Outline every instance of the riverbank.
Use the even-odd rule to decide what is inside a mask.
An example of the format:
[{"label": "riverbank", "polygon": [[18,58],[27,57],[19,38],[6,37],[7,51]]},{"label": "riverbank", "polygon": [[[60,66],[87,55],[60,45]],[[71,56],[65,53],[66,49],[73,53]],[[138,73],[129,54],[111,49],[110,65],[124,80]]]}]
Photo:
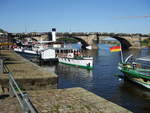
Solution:
[{"label": "riverbank", "polygon": [[46,87],[51,88],[57,88],[57,75],[53,73],[48,72],[43,69],[39,66],[27,60],[21,56],[17,54],[13,51],[3,50],[1,50],[1,58],[4,59],[4,74],[0,76],[0,84],[5,87],[7,87],[6,85],[8,81],[8,76],[6,76],[8,72],[12,72],[13,75],[15,79],[21,88],[26,90],[35,89],[41,89]]},{"label": "riverbank", "polygon": [[[10,51],[1,51],[1,55],[5,60],[5,64],[6,64],[9,71],[12,72],[15,79],[19,85],[20,86],[25,89],[26,93],[27,92],[32,103],[39,113],[105,113],[121,113],[119,112],[127,113],[131,113],[128,110],[96,95],[82,88],[57,89],[56,90],[57,80],[57,76],[53,73],[51,73],[47,72],[40,67],[35,64],[32,63],[20,56],[15,53],[16,52]],[[8,113],[20,112],[20,106],[17,101],[16,98],[10,97],[7,96],[8,92],[5,92],[5,95],[4,95],[0,93],[0,108],[2,113]],[[6,75],[8,73],[4,73],[6,74],[0,75],[0,83],[3,85],[7,85],[8,79]],[[49,79],[46,81],[41,79],[44,79],[42,78]],[[12,106],[10,107],[8,109],[8,106]]]},{"label": "riverbank", "polygon": [[82,88],[69,88],[67,89],[60,89],[54,90],[56,89],[51,90],[43,91],[45,90],[37,91],[30,91],[28,92],[30,97],[33,104],[37,109],[38,112],[43,113],[132,113],[126,109],[111,102],[90,92]]}]

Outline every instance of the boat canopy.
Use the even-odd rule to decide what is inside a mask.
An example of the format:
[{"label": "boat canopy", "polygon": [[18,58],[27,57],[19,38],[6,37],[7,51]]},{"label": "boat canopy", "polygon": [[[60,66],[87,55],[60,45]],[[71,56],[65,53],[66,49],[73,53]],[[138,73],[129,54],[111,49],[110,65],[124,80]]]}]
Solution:
[{"label": "boat canopy", "polygon": [[80,49],[72,48],[59,48],[59,50],[76,50],[76,51]]}]

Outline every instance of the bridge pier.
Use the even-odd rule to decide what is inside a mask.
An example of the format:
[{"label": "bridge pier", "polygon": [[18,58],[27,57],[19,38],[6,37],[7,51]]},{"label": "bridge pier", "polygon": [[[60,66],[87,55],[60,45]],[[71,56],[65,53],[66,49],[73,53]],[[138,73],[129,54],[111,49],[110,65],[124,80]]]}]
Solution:
[{"label": "bridge pier", "polygon": [[[134,36],[132,36],[130,40],[129,40],[131,44],[130,48],[134,48],[139,49],[141,48],[141,43],[142,39],[145,39],[145,37],[141,37],[138,35]],[[147,38],[147,37],[146,36],[146,38]]]},{"label": "bridge pier", "polygon": [[94,50],[92,49],[96,50],[98,49],[98,48],[97,44],[92,44],[88,46],[86,46],[86,49],[91,49]]},{"label": "bridge pier", "polygon": [[96,34],[90,34],[89,33],[88,38],[82,37],[83,41],[84,39],[86,43],[90,46],[91,46],[91,49],[97,50],[98,48],[97,43],[98,45],[99,39],[97,32]]}]

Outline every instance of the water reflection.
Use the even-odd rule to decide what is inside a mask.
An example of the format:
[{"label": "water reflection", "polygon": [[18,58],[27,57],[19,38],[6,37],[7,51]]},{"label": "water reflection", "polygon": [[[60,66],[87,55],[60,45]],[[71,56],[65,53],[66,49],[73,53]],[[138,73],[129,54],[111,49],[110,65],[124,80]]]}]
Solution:
[{"label": "water reflection", "polygon": [[150,91],[148,89],[144,88],[143,87],[139,85],[138,87],[138,85],[133,83],[130,81],[124,80],[124,82],[123,83],[119,85],[121,91],[124,92],[128,90],[129,93],[130,91],[130,95],[134,96],[135,97],[142,98],[143,99],[150,100]]},{"label": "water reflection", "polygon": [[56,72],[59,76],[59,86],[57,87],[62,88],[77,87],[82,87],[86,88],[84,87],[88,88],[92,87],[92,84],[88,84],[93,80],[93,74],[91,70],[88,70],[76,67],[66,65],[62,64],[58,64],[56,67]]},{"label": "water reflection", "polygon": [[133,83],[129,81],[126,81],[126,80],[122,82],[123,83],[119,85],[119,89],[120,91],[119,96],[120,94],[120,99],[117,103],[122,106],[129,109],[134,112],[139,113],[149,113],[150,111],[150,106],[149,108],[150,102],[150,91],[144,88]]}]

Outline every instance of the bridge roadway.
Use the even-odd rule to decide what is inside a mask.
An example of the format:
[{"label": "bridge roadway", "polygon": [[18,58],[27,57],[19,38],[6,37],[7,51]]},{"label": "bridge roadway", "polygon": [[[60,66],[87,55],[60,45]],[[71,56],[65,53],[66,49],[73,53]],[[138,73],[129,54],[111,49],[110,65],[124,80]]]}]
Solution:
[{"label": "bridge roadway", "polygon": [[[82,88],[57,89],[56,84],[57,86],[57,77],[55,74],[47,72],[40,67],[35,64],[32,63],[12,51],[2,51],[1,49],[1,56],[6,59],[5,63],[8,67],[8,70],[12,72],[14,75],[15,80],[16,80],[20,87],[26,91],[29,95],[29,97],[34,106],[37,110],[40,113],[92,113],[130,113],[130,111],[105,99],[94,94]],[[0,113],[15,113],[19,112],[20,113],[20,107],[15,97],[9,97],[8,94],[9,94],[5,89],[5,93],[3,90],[0,93]],[[8,88],[7,84],[8,82],[7,73],[3,74],[5,75],[0,75],[0,83],[2,88],[4,89]]]}]

